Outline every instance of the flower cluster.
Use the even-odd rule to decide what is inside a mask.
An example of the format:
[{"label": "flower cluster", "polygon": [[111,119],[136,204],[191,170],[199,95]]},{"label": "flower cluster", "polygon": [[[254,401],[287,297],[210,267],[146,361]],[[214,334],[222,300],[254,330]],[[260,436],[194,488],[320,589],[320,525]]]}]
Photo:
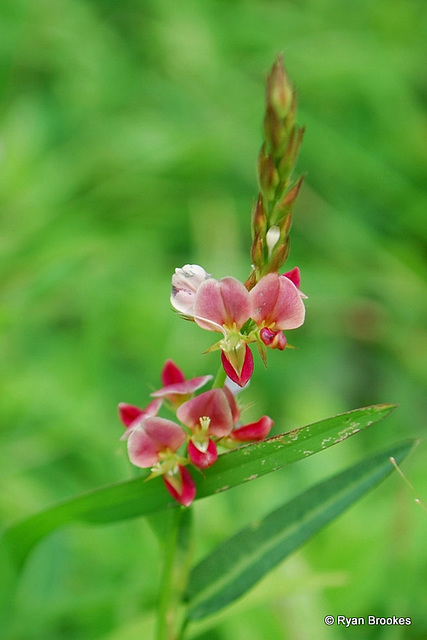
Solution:
[{"label": "flower cluster", "polygon": [[[289,234],[292,222],[292,211],[304,178],[294,179],[293,174],[304,131],[296,122],[297,103],[295,93],[283,65],[283,59],[278,57],[267,78],[263,141],[258,158],[258,174],[259,192],[252,215],[251,273],[244,284],[230,275],[217,281],[199,265],[189,265],[176,269],[172,277],[171,305],[180,315],[194,322],[203,329],[221,334],[219,339],[207,352],[220,350],[222,367],[211,390],[196,394],[213,376],[205,376],[186,380],[181,370],[169,359],[162,370],[162,388],[151,394],[153,398],[145,409],[126,404],[119,405],[119,414],[124,425],[130,461],[138,467],[151,468],[150,478],[161,475],[170,494],[181,504],[188,506],[194,499],[196,488],[188,466],[203,470],[215,464],[220,450],[235,447],[240,443],[261,440],[267,436],[273,423],[267,415],[255,422],[241,426],[240,413],[233,395],[227,386],[219,387],[221,379],[227,377],[242,388],[247,384],[255,368],[250,344],[255,344],[265,366],[267,361],[267,348],[282,350],[290,346],[283,332],[300,327],[305,319],[304,295],[300,290],[300,273],[297,267],[283,274],[279,273],[289,254]],[[175,413],[174,421],[158,416],[161,407],[167,407]]]},{"label": "flower cluster", "polygon": [[[122,438],[127,440],[130,461],[135,465],[142,468],[151,468],[150,478],[161,475],[167,489],[174,499],[185,506],[189,506],[194,499],[196,491],[195,482],[186,466],[192,465],[201,471],[213,465],[217,461],[219,448],[229,449],[245,442],[262,440],[267,436],[274,422],[268,416],[264,416],[256,422],[244,425],[240,425],[240,411],[233,395],[227,386],[212,389],[196,395],[194,394],[213,377],[209,375],[185,380],[184,373],[169,359],[164,365],[161,376],[163,387],[151,394],[153,399],[145,409],[123,403],[119,404],[119,415],[126,430]],[[157,415],[163,404],[176,413],[177,422]]]},{"label": "flower cluster", "polygon": [[250,291],[243,284],[233,277],[225,277],[218,281],[211,277],[200,265],[186,265],[182,268],[176,269],[172,279],[171,303],[175,310],[185,317],[195,321],[201,328],[221,333],[223,337],[208,350],[221,350],[221,358],[224,369],[229,378],[240,386],[244,386],[252,375],[254,366],[252,353],[248,345],[255,342],[262,359],[266,364],[266,347],[283,350],[288,345],[283,330],[295,329],[303,324],[305,316],[305,309],[302,298],[307,297],[299,290],[300,280],[300,273],[297,267],[285,274],[269,273],[261,278]]}]

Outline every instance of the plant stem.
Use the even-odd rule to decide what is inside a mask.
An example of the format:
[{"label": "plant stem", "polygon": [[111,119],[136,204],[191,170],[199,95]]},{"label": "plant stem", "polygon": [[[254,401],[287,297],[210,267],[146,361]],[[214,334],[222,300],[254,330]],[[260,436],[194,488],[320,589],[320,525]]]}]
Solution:
[{"label": "plant stem", "polygon": [[226,374],[222,365],[220,365],[218,372],[214,381],[212,385],[212,389],[219,388],[223,387],[226,379]]},{"label": "plant stem", "polygon": [[174,628],[177,604],[174,582],[174,571],[178,541],[178,537],[183,511],[182,507],[173,510],[170,530],[164,544],[164,561],[159,603],[156,633],[156,640],[174,640],[175,636],[174,632]]},{"label": "plant stem", "polygon": [[192,537],[193,512],[191,508],[179,507],[168,514],[167,523],[167,534],[162,548],[164,553],[164,561],[158,609],[158,614],[156,632],[156,640],[182,640],[187,622],[182,623],[179,632],[177,623],[183,612],[183,595],[186,590],[193,548]]}]

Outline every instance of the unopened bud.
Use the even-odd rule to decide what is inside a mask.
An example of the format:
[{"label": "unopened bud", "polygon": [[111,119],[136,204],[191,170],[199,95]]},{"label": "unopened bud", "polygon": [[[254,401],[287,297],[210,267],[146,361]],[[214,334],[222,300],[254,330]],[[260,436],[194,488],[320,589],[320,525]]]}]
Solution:
[{"label": "unopened bud", "polygon": [[293,95],[293,88],[284,67],[282,56],[279,56],[275,62],[267,79],[266,94],[267,104],[271,105],[277,112],[280,118],[284,118],[291,108]]},{"label": "unopened bud", "polygon": [[278,246],[271,261],[268,266],[268,272],[278,272],[279,270],[285,262],[289,254],[290,248],[289,237],[286,240]]},{"label": "unopened bud", "polygon": [[273,210],[271,217],[271,222],[274,224],[282,225],[280,221],[283,221],[288,214],[290,214],[297,198],[303,182],[305,176],[302,176],[287,192],[283,198],[276,204]]},{"label": "unopened bud", "polygon": [[267,211],[263,195],[259,193],[257,201],[252,213],[252,228],[254,237],[258,235],[264,235],[267,227],[268,217]]},{"label": "unopened bud", "polygon": [[258,171],[260,187],[265,196],[268,200],[272,200],[274,197],[276,189],[279,183],[279,175],[276,169],[273,157],[270,155],[266,155],[265,150],[265,145],[263,145],[260,152],[258,162]]},{"label": "unopened bud", "polygon": [[281,159],[278,165],[278,171],[280,178],[282,181],[289,178],[296,163],[296,162],[304,133],[305,128],[298,128],[293,126]]},{"label": "unopened bud", "polygon": [[264,264],[264,243],[261,237],[257,236],[254,239],[251,250],[251,259],[255,267],[262,268]]},{"label": "unopened bud", "polygon": [[264,132],[267,148],[275,150],[281,146],[286,136],[286,132],[283,127],[281,120],[275,110],[271,106],[267,106],[264,119]]},{"label": "unopened bud", "polygon": [[274,331],[266,327],[260,330],[260,336],[263,343],[271,348],[276,348],[280,350],[285,349],[286,343],[286,338],[282,331]]},{"label": "unopened bud", "polygon": [[266,241],[268,249],[268,253],[269,257],[272,255],[273,251],[277,244],[280,238],[281,233],[279,227],[274,225],[274,226],[270,227],[266,235]]}]

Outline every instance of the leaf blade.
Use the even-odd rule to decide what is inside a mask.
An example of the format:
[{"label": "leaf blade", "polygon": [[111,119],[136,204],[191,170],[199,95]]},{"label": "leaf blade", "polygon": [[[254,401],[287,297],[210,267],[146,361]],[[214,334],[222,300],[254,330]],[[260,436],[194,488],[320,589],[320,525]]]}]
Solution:
[{"label": "leaf blade", "polygon": [[387,404],[381,404],[362,408],[339,414],[264,440],[243,446],[225,455],[219,457],[215,465],[207,471],[204,478],[197,483],[197,497],[202,498],[238,485],[277,470],[336,444],[384,418],[395,409],[397,405]]},{"label": "leaf blade", "polygon": [[383,451],[316,485],[272,512],[254,526],[244,528],[221,545],[195,567],[190,575],[187,597],[189,604],[188,618],[194,620],[203,618],[219,610],[245,593],[275,566],[303,544],[318,531],[339,515],[354,502],[392,473],[394,469],[389,459],[391,455],[399,462],[410,452],[415,442],[411,440]]},{"label": "leaf blade", "polygon": [[[197,493],[196,499],[206,497],[246,482],[281,468],[331,446],[384,418],[394,409],[396,405],[373,405],[340,414],[262,441],[246,445],[219,457],[215,465],[196,479]],[[92,524],[118,521],[135,517],[145,516],[163,509],[177,507],[176,503],[165,490],[161,478],[143,482],[150,472],[146,471],[138,478],[104,487],[62,502],[11,526],[4,532],[0,542],[10,555],[14,564],[19,568],[35,544],[47,534],[61,526],[74,521]]]}]

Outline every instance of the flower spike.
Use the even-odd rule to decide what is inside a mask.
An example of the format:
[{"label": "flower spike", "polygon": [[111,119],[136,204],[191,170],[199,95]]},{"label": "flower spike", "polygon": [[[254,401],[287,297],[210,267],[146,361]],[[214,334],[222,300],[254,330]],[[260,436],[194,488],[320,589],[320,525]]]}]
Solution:
[{"label": "flower spike", "polygon": [[[292,212],[304,178],[294,178],[293,173],[304,131],[296,122],[297,101],[295,92],[286,72],[282,58],[278,56],[267,78],[264,124],[264,138],[258,157],[258,174],[259,192],[252,215],[251,273],[244,284],[230,275],[216,280],[200,265],[188,264],[176,269],[172,277],[171,306],[184,318],[192,321],[204,330],[219,334],[219,339],[207,349],[206,353],[220,350],[222,366],[232,388],[247,385],[253,373],[254,363],[250,345],[255,343],[262,362],[267,365],[267,348],[283,351],[289,345],[283,332],[300,327],[305,319],[304,295],[300,289],[300,273],[297,266],[280,275],[279,271],[288,257]],[[244,443],[263,440],[271,430],[274,421],[266,414],[254,422],[241,425],[239,407],[230,387],[217,388],[224,376],[218,375],[213,389],[195,395],[213,376],[208,375],[187,379],[181,369],[171,360],[166,360],[161,375],[162,387],[151,394],[153,399],[145,409],[123,403],[119,404],[119,414],[126,431],[122,439],[127,439],[129,459],[135,466],[152,469],[147,479],[161,476],[168,492],[180,505],[189,506],[195,498],[196,486],[187,465],[203,470],[214,465],[223,450],[240,446]],[[157,415],[162,406],[173,411],[180,424]]]}]

